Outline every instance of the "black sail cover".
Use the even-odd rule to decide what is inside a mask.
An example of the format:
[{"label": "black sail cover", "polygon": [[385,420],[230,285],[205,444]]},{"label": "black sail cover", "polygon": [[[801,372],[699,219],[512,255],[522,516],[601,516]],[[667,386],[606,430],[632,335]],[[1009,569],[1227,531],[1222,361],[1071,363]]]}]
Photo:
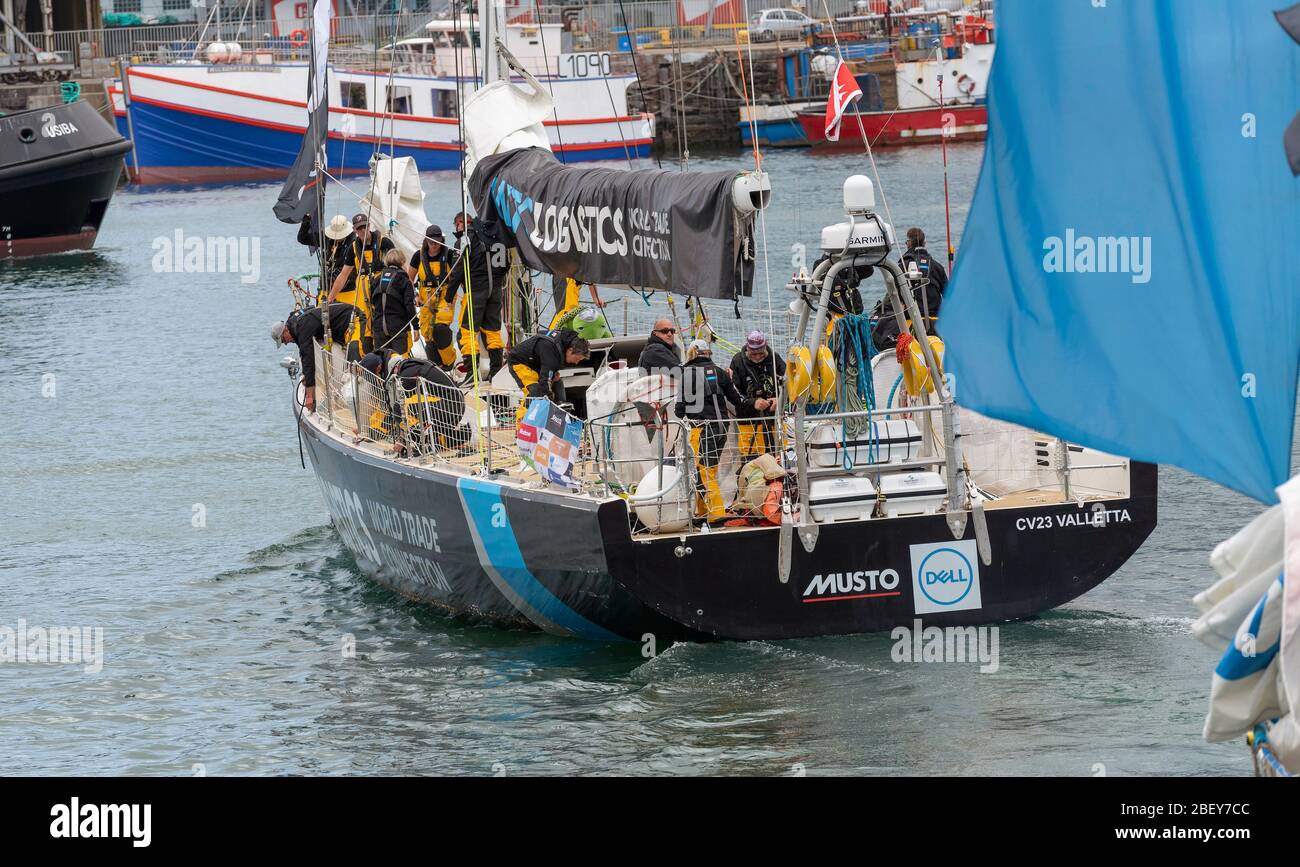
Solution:
[{"label": "black sail cover", "polygon": [[[1300,176],[1300,113],[1296,114],[1284,134],[1284,145],[1286,153],[1293,175]],[[1300,2],[1284,10],[1275,13],[1279,22],[1286,31],[1296,42],[1300,44]]]},{"label": "black sail cover", "polygon": [[689,172],[581,167],[565,167],[547,149],[524,148],[490,156],[478,163],[469,181],[469,191],[486,229],[511,246],[517,246],[527,267],[586,282],[664,290],[705,298],[733,299],[751,294],[753,275],[752,218],[740,215],[732,205],[732,186],[738,172]]}]

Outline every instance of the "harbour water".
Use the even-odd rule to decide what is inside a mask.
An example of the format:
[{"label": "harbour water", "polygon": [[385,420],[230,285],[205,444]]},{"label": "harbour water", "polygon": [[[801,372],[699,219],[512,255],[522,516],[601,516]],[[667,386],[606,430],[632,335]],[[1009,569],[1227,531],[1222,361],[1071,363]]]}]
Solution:
[{"label": "harbour water", "polygon": [[[1001,628],[999,670],[981,674],[977,665],[893,662],[889,635],[746,643],[678,644],[645,659],[640,645],[612,646],[453,623],[366,582],[330,527],[314,476],[300,466],[286,377],[267,330],[291,305],[284,278],[314,270],[314,259],[271,214],[277,184],[228,187],[124,189],[115,197],[95,252],[0,264],[0,394],[8,422],[0,430],[0,588],[0,627],[102,627],[103,670],[68,664],[0,663],[2,774],[852,774],[1246,774],[1250,763],[1244,744],[1208,745],[1199,737],[1215,654],[1190,637],[1192,595],[1209,584],[1208,550],[1249,520],[1261,506],[1176,469],[1161,469],[1161,525],[1142,550],[1107,583],[1063,609]],[[815,246],[821,226],[839,219],[842,178],[867,169],[864,156],[775,153],[766,158],[776,191],[765,225],[773,294],[789,276],[792,244]],[[936,253],[943,248],[943,185],[937,148],[877,154],[889,209],[898,227],[924,226]],[[186,273],[184,257],[165,255],[179,237],[242,236],[256,270]],[[979,169],[982,147],[952,147],[953,230],[959,233]],[[456,175],[426,176],[429,215],[447,229],[460,204]],[[747,167],[748,153],[695,160],[698,167]],[[330,195],[329,212],[357,210],[342,191]]]}]

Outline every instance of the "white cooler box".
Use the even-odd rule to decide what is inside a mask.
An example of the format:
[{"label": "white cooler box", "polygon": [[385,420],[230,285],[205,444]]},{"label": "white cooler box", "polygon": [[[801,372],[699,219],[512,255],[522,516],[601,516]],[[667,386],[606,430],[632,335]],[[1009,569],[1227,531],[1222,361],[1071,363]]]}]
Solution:
[{"label": "white cooler box", "polygon": [[867,519],[871,517],[876,505],[876,490],[869,479],[848,476],[811,481],[808,501],[809,509],[814,521],[821,522]]},{"label": "white cooler box", "polygon": [[813,466],[825,468],[842,467],[846,450],[854,468],[911,460],[918,456],[922,439],[919,427],[910,419],[871,421],[871,427],[875,435],[876,461],[871,460],[872,439],[865,431],[844,443],[842,425],[838,422],[825,422],[813,428],[808,437],[808,449],[809,461]]},{"label": "white cooler box", "polygon": [[939,511],[947,494],[946,482],[938,472],[905,472],[880,476],[880,491],[885,495],[885,510],[887,517],[934,514]]}]

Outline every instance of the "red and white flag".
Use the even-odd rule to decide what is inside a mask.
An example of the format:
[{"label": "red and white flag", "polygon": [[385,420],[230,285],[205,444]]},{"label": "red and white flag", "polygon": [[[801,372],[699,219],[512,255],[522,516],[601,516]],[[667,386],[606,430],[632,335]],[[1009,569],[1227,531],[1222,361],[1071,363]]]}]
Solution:
[{"label": "red and white flag", "polygon": [[828,141],[834,142],[839,140],[840,125],[843,115],[851,103],[863,94],[846,64],[841,60],[838,64],[828,97],[825,118],[825,136]]}]

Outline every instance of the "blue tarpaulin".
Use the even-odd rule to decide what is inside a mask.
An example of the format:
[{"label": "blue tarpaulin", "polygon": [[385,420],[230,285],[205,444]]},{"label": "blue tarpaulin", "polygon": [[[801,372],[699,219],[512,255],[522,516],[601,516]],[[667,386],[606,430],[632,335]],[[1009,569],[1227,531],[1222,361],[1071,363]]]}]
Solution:
[{"label": "blue tarpaulin", "polygon": [[980,412],[1134,459],[1178,465],[1263,501],[1276,502],[1274,488],[1288,478],[1300,352],[1300,182],[1291,173],[1283,145],[1285,129],[1300,108],[1300,48],[1274,17],[1283,0],[1003,0],[998,7],[999,43],[989,86],[990,126],[984,163],[940,321],[958,403]]}]

